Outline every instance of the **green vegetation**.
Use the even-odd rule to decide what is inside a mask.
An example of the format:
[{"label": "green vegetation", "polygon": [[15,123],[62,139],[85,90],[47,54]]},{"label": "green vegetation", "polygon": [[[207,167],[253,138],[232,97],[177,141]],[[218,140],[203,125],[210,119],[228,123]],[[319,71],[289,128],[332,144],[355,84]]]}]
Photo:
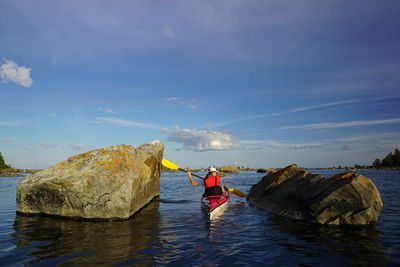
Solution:
[{"label": "green vegetation", "polygon": [[400,168],[400,153],[399,149],[396,148],[393,152],[388,153],[386,157],[381,160],[382,159],[375,159],[372,164],[371,166],[355,164],[354,167],[346,167],[348,166],[343,167],[339,165],[337,168],[334,167],[333,169],[347,169],[345,170],[352,169],[368,169],[375,168],[373,169],[389,168],[393,168],[397,169]]},{"label": "green vegetation", "polygon": [[10,165],[6,164],[4,159],[1,153],[0,154],[0,177],[20,177],[25,175],[28,173],[34,173],[38,171],[40,170],[34,170],[22,169],[12,168]]},{"label": "green vegetation", "polygon": [[10,166],[6,164],[4,159],[0,151],[0,171],[1,169],[5,169],[10,168]]},{"label": "green vegetation", "polygon": [[238,173],[240,171],[238,167],[232,166],[221,166],[223,167],[218,167],[217,170],[220,170],[218,171],[227,173],[229,172],[234,173]]},{"label": "green vegetation", "polygon": [[376,158],[372,165],[372,167],[377,168],[399,168],[400,166],[400,153],[399,149],[396,148],[393,153],[391,151],[383,160],[377,159]]}]

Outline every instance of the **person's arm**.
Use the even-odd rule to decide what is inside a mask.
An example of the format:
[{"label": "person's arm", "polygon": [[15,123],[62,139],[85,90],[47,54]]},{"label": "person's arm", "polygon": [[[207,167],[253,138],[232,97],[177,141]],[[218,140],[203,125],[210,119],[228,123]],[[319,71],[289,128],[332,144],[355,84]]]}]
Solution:
[{"label": "person's arm", "polygon": [[220,178],[219,177],[221,186],[222,190],[222,193],[225,193],[226,190],[225,189],[226,187],[222,185],[221,177]]},{"label": "person's arm", "polygon": [[199,186],[199,183],[194,181],[192,177],[192,173],[189,171],[187,171],[187,174],[190,182],[192,186]]}]

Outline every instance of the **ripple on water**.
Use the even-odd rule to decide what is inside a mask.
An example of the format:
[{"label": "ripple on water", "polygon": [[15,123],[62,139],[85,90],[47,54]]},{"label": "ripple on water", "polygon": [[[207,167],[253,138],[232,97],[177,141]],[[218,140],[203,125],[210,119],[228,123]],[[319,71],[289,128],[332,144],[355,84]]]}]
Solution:
[{"label": "ripple on water", "polygon": [[[217,220],[209,223],[200,207],[201,187],[191,187],[184,174],[171,173],[161,176],[161,191],[160,200],[151,204],[131,220],[119,222],[89,222],[66,220],[56,218],[15,215],[15,185],[18,180],[12,179],[0,180],[0,265],[28,265],[36,263],[42,265],[91,265],[95,264],[110,265],[188,265],[199,266],[290,265],[388,265],[400,262],[399,256],[400,238],[398,228],[400,202],[396,196],[400,188],[398,172],[369,172],[364,175],[372,178],[380,191],[384,204],[380,219],[376,225],[365,227],[335,227],[321,226],[285,219],[249,206],[244,199],[232,195],[228,208]],[[250,190],[251,185],[259,181],[263,174],[246,173],[230,175],[223,180],[227,186],[246,192]]]}]

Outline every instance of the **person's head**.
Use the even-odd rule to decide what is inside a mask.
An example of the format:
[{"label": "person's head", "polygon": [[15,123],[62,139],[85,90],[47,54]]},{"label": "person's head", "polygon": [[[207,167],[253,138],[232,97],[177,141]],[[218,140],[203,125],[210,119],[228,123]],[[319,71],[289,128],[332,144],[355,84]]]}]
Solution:
[{"label": "person's head", "polygon": [[209,170],[209,174],[214,175],[212,176],[217,176],[218,174],[218,172],[216,168],[214,167],[210,167]]}]

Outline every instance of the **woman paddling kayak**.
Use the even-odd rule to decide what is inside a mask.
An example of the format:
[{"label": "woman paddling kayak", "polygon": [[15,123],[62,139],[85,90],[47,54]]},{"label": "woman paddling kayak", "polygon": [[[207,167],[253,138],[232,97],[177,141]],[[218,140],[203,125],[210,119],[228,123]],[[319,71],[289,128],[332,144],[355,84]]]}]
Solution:
[{"label": "woman paddling kayak", "polygon": [[[201,201],[203,209],[206,213],[209,220],[216,218],[224,210],[228,203],[229,199],[229,191],[225,187],[221,185],[220,177],[215,167],[211,167],[208,172],[204,179],[205,190]],[[192,177],[192,173],[190,171],[186,171],[189,178],[190,183],[194,186],[199,186],[199,183],[195,182]]]},{"label": "woman paddling kayak", "polygon": [[[225,187],[221,185],[220,177],[218,174],[218,172],[215,167],[211,167],[208,172],[204,179],[204,183],[205,189],[203,196],[204,197],[210,196],[221,195],[225,193]],[[199,186],[199,183],[193,180],[191,171],[187,171],[187,173],[190,183],[194,186]]]}]

